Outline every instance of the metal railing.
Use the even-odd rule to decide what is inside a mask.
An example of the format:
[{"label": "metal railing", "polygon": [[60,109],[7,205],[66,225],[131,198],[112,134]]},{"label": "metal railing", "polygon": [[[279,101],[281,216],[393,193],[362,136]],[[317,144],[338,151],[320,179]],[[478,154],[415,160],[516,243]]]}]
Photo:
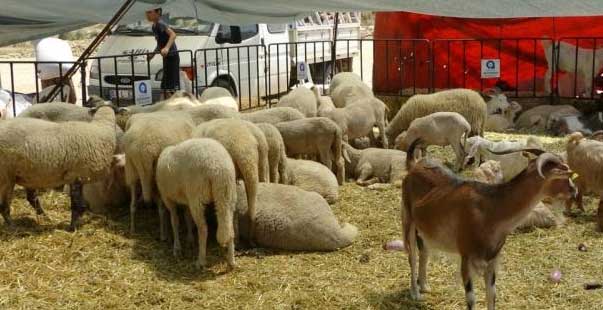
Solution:
[{"label": "metal railing", "polygon": [[[542,42],[549,42],[551,46],[555,42],[551,39],[533,38],[523,38],[488,39],[458,39],[432,40],[432,46],[433,64],[432,68],[433,90],[456,88],[469,88],[481,91],[491,88],[497,87],[514,97],[547,97],[551,95],[550,87],[546,87],[538,78],[544,74],[538,74],[546,70],[547,64],[539,54]],[[487,79],[481,77],[481,59],[500,59],[500,77]],[[545,58],[551,60],[551,65],[554,69],[553,61],[554,57],[553,50],[544,53]],[[548,86],[554,85],[550,80]]]},{"label": "metal railing", "polygon": [[[587,99],[598,99],[603,91],[603,49],[597,49],[603,42],[603,38],[590,37],[551,39],[518,37],[501,39],[451,39],[441,40],[409,39],[346,39],[337,41],[335,72],[349,71],[357,73],[379,95],[409,96],[419,93],[427,93],[451,88],[464,87],[482,91],[497,86],[512,97],[549,97]],[[316,84],[328,85],[331,77],[332,41],[283,43],[179,51],[181,66],[187,77],[186,88],[197,96],[208,86],[221,86],[229,89],[238,100],[240,111],[266,106],[287,92],[297,82],[296,69],[299,62],[304,61],[310,69],[310,79]],[[154,101],[159,99],[160,66],[155,62],[161,61],[159,56],[151,62],[147,58],[147,53],[88,57],[80,67],[81,99],[95,93],[120,105],[134,104],[134,83],[140,79],[152,80]],[[0,81],[4,78],[6,90],[11,92],[14,106],[17,92],[28,93],[39,102],[41,98],[40,67],[50,65],[58,68],[58,75],[64,74],[66,66],[75,62],[0,61]],[[480,76],[480,60],[489,58],[501,59],[500,78],[484,79]],[[28,73],[31,78],[23,78],[23,71]],[[64,98],[62,86],[59,94]]]},{"label": "metal railing", "polygon": [[557,94],[560,98],[589,99],[599,98],[600,94],[603,93],[603,37],[563,37],[556,42],[555,49],[555,73],[551,78],[555,82]]},{"label": "metal railing", "polygon": [[239,109],[244,110],[255,108],[267,105],[269,94],[267,77],[266,75],[268,54],[264,45],[248,45],[244,46],[204,49],[199,49],[194,52],[194,59],[195,77],[194,82],[195,88],[201,91],[205,88],[213,86],[220,86],[229,89],[233,96],[238,97]]}]

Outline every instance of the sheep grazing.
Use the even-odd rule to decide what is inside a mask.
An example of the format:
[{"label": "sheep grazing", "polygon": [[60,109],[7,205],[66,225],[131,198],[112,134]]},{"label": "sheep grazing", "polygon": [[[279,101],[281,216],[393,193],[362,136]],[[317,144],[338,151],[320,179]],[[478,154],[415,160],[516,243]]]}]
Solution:
[{"label": "sheep grazing", "polygon": [[487,118],[487,107],[485,102],[481,96],[476,92],[468,89],[453,89],[425,95],[421,94],[412,96],[401,108],[386,128],[385,131],[391,145],[400,133],[408,128],[413,120],[437,112],[456,112],[462,115],[468,121],[471,126],[471,136],[476,135],[483,136],[485,125]]},{"label": "sheep grazing", "polygon": [[129,120],[127,129],[123,138],[124,151],[126,156],[126,164],[125,169],[126,183],[130,190],[131,197],[130,206],[130,232],[135,234],[135,218],[137,206],[136,189],[140,184],[144,205],[151,206],[153,202],[157,205],[160,222],[160,240],[166,240],[166,235],[164,221],[164,211],[159,194],[156,190],[155,172],[157,160],[164,149],[169,146],[175,145],[190,138],[195,125],[188,115],[176,112],[156,112],[136,115]]},{"label": "sheep grazing", "polygon": [[[260,183],[258,188],[256,225],[257,231],[255,238],[258,245],[262,247],[288,250],[311,251],[334,251],[351,245],[358,234],[358,229],[353,225],[346,223],[340,225],[327,202],[317,193],[306,191],[294,186],[269,183]],[[244,188],[239,185],[238,190],[237,211],[239,215],[239,231],[243,233],[250,224],[250,219],[246,214],[247,208]],[[241,239],[245,239],[244,234]]]},{"label": "sheep grazing", "polygon": [[235,168],[228,152],[220,143],[211,139],[191,139],[174,146],[167,147],[161,154],[157,162],[156,178],[158,190],[166,208],[170,211],[174,242],[173,251],[175,256],[181,256],[181,248],[179,234],[179,215],[177,211],[178,204],[187,206],[191,216],[197,226],[199,247],[198,259],[196,263],[197,268],[205,267],[207,263],[206,256],[208,229],[205,217],[205,208],[210,204],[214,204],[218,226],[216,236],[219,244],[228,249],[227,256],[227,262],[230,268],[234,268],[234,240],[235,234],[234,227],[237,192],[235,174]]},{"label": "sheep grazing", "polygon": [[287,173],[286,184],[296,186],[304,190],[317,193],[323,197],[329,204],[333,204],[337,202],[338,198],[338,184],[336,176],[328,168],[321,164],[313,161],[305,160],[297,160],[287,158]]},{"label": "sheep grazing", "polygon": [[342,131],[334,122],[327,118],[321,117],[317,117],[279,123],[275,125],[283,138],[288,156],[293,157],[297,155],[317,155],[320,162],[332,170],[334,162],[337,179],[339,184],[343,184],[345,173],[345,164],[342,155]]},{"label": "sheep grazing", "polygon": [[[424,155],[427,146],[432,145],[445,146],[450,144],[456,156],[456,171],[460,170],[464,165],[465,154],[464,149],[466,144],[466,140],[471,130],[470,124],[459,113],[453,112],[437,112],[432,114],[413,120],[407,130],[402,133],[396,138],[395,143],[396,148],[403,151],[407,151],[412,141],[419,139],[421,140],[420,149]],[[415,156],[411,152],[409,156]]]},{"label": "sheep grazing", "polygon": [[571,105],[539,105],[520,114],[516,122],[516,128],[521,129],[529,129],[548,130],[554,121],[564,116],[579,116],[582,114]]},{"label": "sheep grazing", "polygon": [[388,140],[384,134],[385,130],[387,106],[380,100],[374,97],[366,97],[357,99],[353,104],[346,105],[344,108],[337,108],[328,112],[323,113],[324,116],[334,121],[339,126],[342,131],[344,141],[347,142],[352,139],[368,136],[375,146],[373,128],[378,126],[382,141],[383,148],[388,148]]},{"label": "sheep grazing", "polygon": [[247,196],[247,201],[249,208],[249,216],[252,222],[250,237],[257,231],[254,226],[256,214],[256,205],[257,187],[259,182],[266,182],[268,179],[268,147],[266,139],[261,130],[251,123],[246,121],[235,119],[220,119],[204,123],[195,128],[193,133],[193,137],[198,138],[211,138],[216,140],[224,146],[232,158],[236,170],[237,178],[241,178],[245,185]]},{"label": "sheep grazing", "polygon": [[305,118],[303,114],[297,110],[293,108],[287,107],[275,107],[273,108],[241,114],[241,119],[249,121],[253,123],[265,123],[276,124],[282,122],[297,120]]},{"label": "sheep grazing", "polygon": [[[581,133],[574,133],[569,135],[566,147],[568,166],[578,174],[576,184],[579,190],[576,200],[578,207],[583,210],[582,197],[585,192],[590,192],[599,196],[599,205],[597,213],[597,223],[599,231],[603,231],[603,155],[603,142],[585,138]],[[568,212],[573,202],[570,201],[567,206]]]},{"label": "sheep grazing", "polygon": [[335,106],[339,108],[342,108],[362,98],[370,98],[374,96],[372,91],[361,79],[358,75],[348,72],[343,72],[335,75],[332,80],[330,86],[330,95]]},{"label": "sheep grazing", "polygon": [[116,157],[116,161],[108,175],[96,182],[84,185],[82,189],[82,193],[84,201],[91,212],[95,213],[108,215],[113,208],[117,208],[127,204],[130,198],[129,190],[125,182],[125,154],[121,154]]},{"label": "sheep grazing", "polygon": [[[0,122],[0,210],[6,223],[11,225],[10,206],[15,183],[31,190],[57,187],[66,184],[71,184],[71,229],[75,229],[79,219],[84,210],[83,202],[81,198],[82,184],[96,181],[106,175],[114,163],[114,153],[116,146],[115,114],[111,107],[102,106],[98,108],[90,122],[71,121],[60,123],[55,123],[43,120],[28,118],[17,118]],[[30,202],[37,200],[34,193],[32,198],[28,192],[28,198]]]},{"label": "sheep grazing", "polygon": [[406,154],[398,150],[390,150],[374,148],[369,148],[361,150],[356,149],[344,142],[343,153],[346,164],[345,170],[347,176],[354,179],[357,184],[361,186],[366,186],[378,183],[389,183],[397,185],[401,184],[402,178],[405,168]]},{"label": "sheep grazing", "polygon": [[199,100],[200,104],[215,104],[225,106],[233,109],[239,112],[239,105],[230,92],[224,88],[220,87],[210,87],[203,91]]},{"label": "sheep grazing", "polygon": [[317,99],[313,91],[307,88],[302,86],[303,87],[298,87],[289,92],[287,95],[283,96],[275,106],[276,107],[290,107],[295,109],[299,111],[306,117],[315,117],[317,114]]},{"label": "sheep grazing", "polygon": [[[459,178],[450,171],[436,162],[426,159],[415,162],[411,155],[407,161],[408,174],[403,182],[402,201],[402,217],[405,247],[407,251],[411,273],[410,282],[410,294],[413,299],[421,300],[421,293],[428,291],[426,267],[431,247],[459,255],[461,259],[461,273],[468,309],[474,309],[475,303],[472,275],[483,270],[486,290],[488,309],[494,309],[496,296],[495,284],[498,255],[508,236],[542,198],[549,196],[568,195],[576,193],[569,177],[574,173],[553,154],[533,151],[538,155],[520,175],[507,183],[493,185]],[[414,141],[408,150],[412,153],[420,141]],[[417,248],[419,259],[417,277]]]},{"label": "sheep grazing", "polygon": [[269,175],[270,176],[269,180],[273,183],[285,183],[287,168],[287,160],[284,142],[280,133],[274,125],[266,123],[260,123],[255,125],[264,133],[268,147]]},{"label": "sheep grazing", "polygon": [[[513,152],[524,148],[533,149],[542,149],[542,145],[536,137],[530,136],[526,140],[520,141],[505,141],[493,142],[481,137],[469,137],[465,146],[466,157],[464,161],[464,166],[468,164],[473,160],[478,165],[483,162],[489,160],[493,160],[499,162],[503,175],[503,181],[508,181],[512,179],[527,167],[529,160],[518,152]],[[505,154],[494,154],[501,152],[512,152]]]}]

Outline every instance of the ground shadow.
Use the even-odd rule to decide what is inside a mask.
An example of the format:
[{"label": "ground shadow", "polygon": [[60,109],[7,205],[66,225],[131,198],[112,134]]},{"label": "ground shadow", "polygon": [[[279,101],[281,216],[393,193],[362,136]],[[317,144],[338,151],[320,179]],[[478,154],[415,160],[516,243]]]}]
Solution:
[{"label": "ground shadow", "polygon": [[378,309],[387,309],[420,310],[435,309],[423,302],[413,301],[410,296],[410,292],[408,288],[400,290],[391,291],[384,293],[381,292],[377,293],[369,293],[367,296],[367,301],[373,308]]},{"label": "ground shadow", "polygon": [[5,223],[0,224],[0,241],[12,241],[35,236],[50,234],[58,229],[65,230],[69,227],[68,223],[59,222],[55,222],[47,218],[35,216],[29,216],[13,218],[10,226]]}]

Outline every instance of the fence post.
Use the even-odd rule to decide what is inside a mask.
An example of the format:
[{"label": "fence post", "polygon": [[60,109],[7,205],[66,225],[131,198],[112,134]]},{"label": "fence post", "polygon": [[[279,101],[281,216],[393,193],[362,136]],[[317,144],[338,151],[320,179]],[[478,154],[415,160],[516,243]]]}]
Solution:
[{"label": "fence post", "polygon": [[81,83],[81,93],[82,97],[81,98],[82,102],[82,106],[86,106],[87,98],[86,72],[87,62],[86,60],[83,60],[80,67]]}]

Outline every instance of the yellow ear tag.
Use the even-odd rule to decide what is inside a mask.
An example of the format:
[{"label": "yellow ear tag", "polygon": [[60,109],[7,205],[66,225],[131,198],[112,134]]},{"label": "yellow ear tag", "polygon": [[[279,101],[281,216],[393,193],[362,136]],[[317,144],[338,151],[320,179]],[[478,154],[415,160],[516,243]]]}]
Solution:
[{"label": "yellow ear tag", "polygon": [[575,173],[570,177],[573,181],[574,180],[578,178],[578,174],[576,173]]}]

